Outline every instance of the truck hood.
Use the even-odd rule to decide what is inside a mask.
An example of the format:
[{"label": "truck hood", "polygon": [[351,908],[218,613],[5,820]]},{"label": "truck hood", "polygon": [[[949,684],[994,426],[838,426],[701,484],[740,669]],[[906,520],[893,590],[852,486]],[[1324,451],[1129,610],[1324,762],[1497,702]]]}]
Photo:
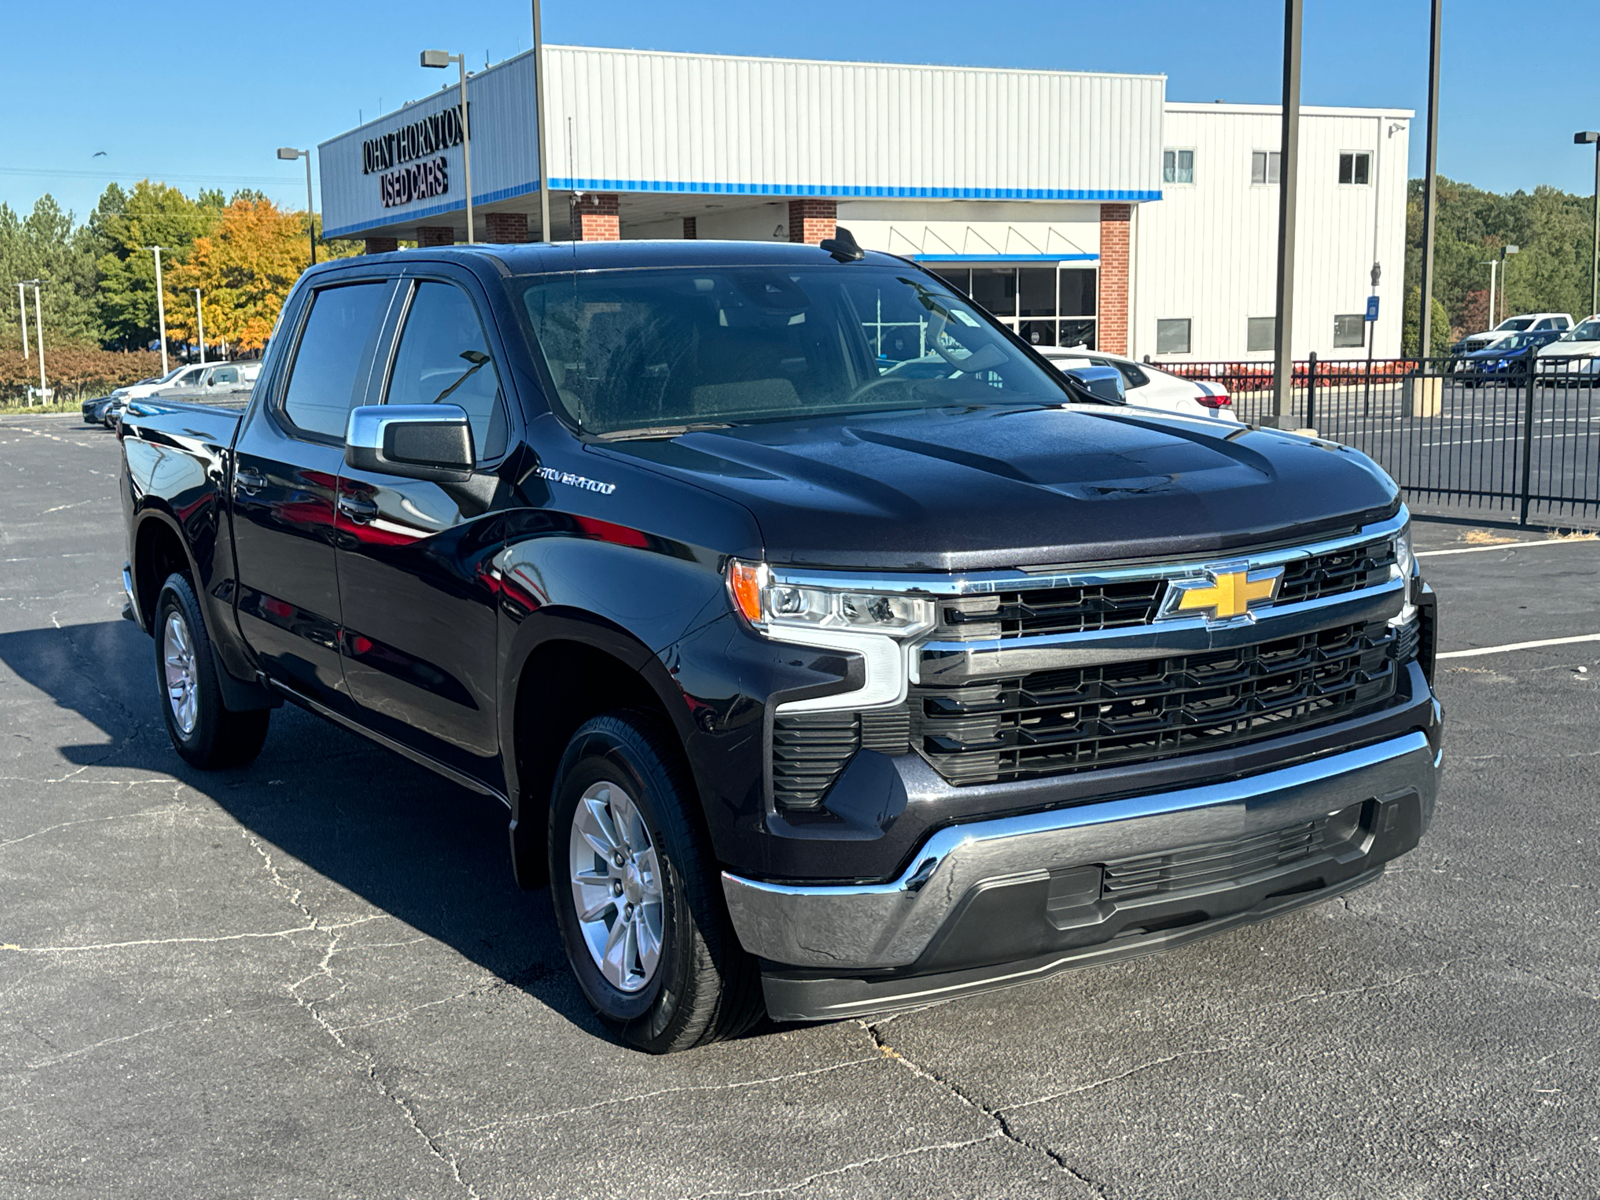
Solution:
[{"label": "truck hood", "polygon": [[1399,494],[1390,478],[1360,452],[1291,434],[1106,407],[943,410],[760,424],[667,439],[590,445],[590,451],[648,467],[735,500],[756,515],[770,562],[815,567],[956,570],[1096,562],[1218,552],[1346,530],[1394,512]]}]

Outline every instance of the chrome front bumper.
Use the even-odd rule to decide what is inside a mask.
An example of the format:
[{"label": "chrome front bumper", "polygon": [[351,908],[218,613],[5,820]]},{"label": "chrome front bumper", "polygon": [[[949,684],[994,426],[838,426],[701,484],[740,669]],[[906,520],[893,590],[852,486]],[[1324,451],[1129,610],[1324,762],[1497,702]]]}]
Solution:
[{"label": "chrome front bumper", "polygon": [[[918,963],[958,910],[986,889],[1054,879],[1049,919],[1059,929],[1104,923],[1109,933],[1117,900],[1100,894],[1098,864],[1248,838],[1340,814],[1372,801],[1370,819],[1379,823],[1362,842],[1358,829],[1339,861],[1348,873],[1369,871],[1408,848],[1432,820],[1441,758],[1423,732],[1414,732],[1379,743],[1233,781],[947,827],[928,838],[900,878],[888,883],[814,886],[758,881],[723,872],[723,885],[732,921],[745,949],[774,964],[839,972],[906,968]],[[1401,849],[1387,839],[1403,802],[1408,807],[1413,836]]]}]

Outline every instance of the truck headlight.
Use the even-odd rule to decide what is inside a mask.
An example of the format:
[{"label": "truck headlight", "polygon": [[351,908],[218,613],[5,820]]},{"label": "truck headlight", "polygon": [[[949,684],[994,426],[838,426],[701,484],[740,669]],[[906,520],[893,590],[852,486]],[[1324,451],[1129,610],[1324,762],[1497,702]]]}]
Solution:
[{"label": "truck headlight", "polygon": [[766,564],[733,559],[728,565],[728,586],[735,607],[751,625],[763,631],[794,630],[835,630],[877,634],[903,641],[929,631],[935,624],[935,608],[931,599],[892,592],[868,591],[819,585],[813,578],[788,578],[775,572]]},{"label": "truck headlight", "polygon": [[1416,594],[1419,585],[1411,524],[1409,519],[1392,540],[1395,560],[1391,570],[1391,578],[1396,578],[1404,581],[1402,613],[1389,624],[1395,625],[1406,624],[1413,620],[1416,614],[1415,604]]},{"label": "truck headlight", "polygon": [[843,651],[861,655],[864,679],[855,690],[782,702],[777,707],[778,713],[864,709],[904,703],[917,652],[909,643],[935,626],[936,610],[931,598],[886,590],[871,590],[828,583],[821,573],[774,571],[768,564],[732,559],[727,567],[727,585],[732,605],[753,628],[774,641]]}]

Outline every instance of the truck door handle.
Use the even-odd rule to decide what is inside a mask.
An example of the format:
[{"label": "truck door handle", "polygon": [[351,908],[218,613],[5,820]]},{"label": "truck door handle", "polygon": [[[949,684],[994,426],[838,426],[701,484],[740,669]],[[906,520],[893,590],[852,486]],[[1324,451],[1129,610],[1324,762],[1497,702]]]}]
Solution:
[{"label": "truck door handle", "polygon": [[362,497],[345,494],[339,494],[337,501],[337,507],[340,513],[355,523],[363,523],[373,520],[378,514],[378,506],[374,501]]},{"label": "truck door handle", "polygon": [[235,472],[235,484],[237,489],[248,493],[252,493],[266,486],[268,481],[264,474],[252,467],[244,466],[237,468]]}]

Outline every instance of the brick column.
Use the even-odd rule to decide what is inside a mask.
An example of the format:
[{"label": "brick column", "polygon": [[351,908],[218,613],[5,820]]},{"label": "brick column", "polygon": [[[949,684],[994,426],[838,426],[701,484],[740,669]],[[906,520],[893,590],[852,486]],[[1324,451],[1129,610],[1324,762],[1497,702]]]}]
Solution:
[{"label": "brick column", "polygon": [[619,202],[617,194],[589,194],[574,205],[573,239],[587,242],[620,240]]},{"label": "brick column", "polygon": [[1107,353],[1127,354],[1129,342],[1130,250],[1131,204],[1101,204],[1100,209],[1100,261],[1098,275],[1098,324],[1096,348]]},{"label": "brick column", "polygon": [[510,212],[494,212],[486,214],[486,243],[513,244],[525,243],[530,241],[527,214]]},{"label": "brick column", "polygon": [[807,198],[789,201],[788,238],[790,242],[816,245],[835,236],[837,203],[832,200]]},{"label": "brick column", "polygon": [[449,246],[455,244],[456,239],[453,227],[443,226],[417,226],[417,243],[419,247]]},{"label": "brick column", "polygon": [[697,217],[683,217],[683,238],[686,240],[697,240]]},{"label": "brick column", "polygon": [[371,255],[392,252],[398,250],[398,242],[396,238],[390,237],[372,237],[364,239],[365,245],[364,253]]}]

